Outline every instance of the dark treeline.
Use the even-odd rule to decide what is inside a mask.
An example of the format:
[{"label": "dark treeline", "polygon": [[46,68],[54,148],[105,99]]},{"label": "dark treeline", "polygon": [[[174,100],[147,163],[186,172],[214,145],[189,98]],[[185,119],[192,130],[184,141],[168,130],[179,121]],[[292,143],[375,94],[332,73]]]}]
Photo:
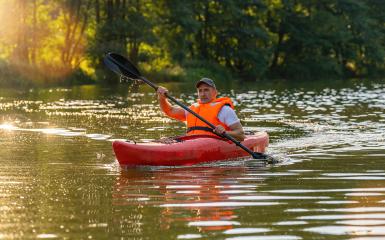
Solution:
[{"label": "dark treeline", "polygon": [[117,52],[127,56],[144,71],[159,80],[179,80],[192,79],[204,75],[219,78],[234,78],[246,81],[255,81],[261,79],[310,79],[366,77],[384,76],[385,70],[385,3],[381,0],[187,0],[60,0],[56,1],[34,0],[11,0],[1,2],[0,19],[3,23],[0,29],[0,68],[2,81],[17,81],[17,79],[30,79],[45,82],[66,82],[70,84],[85,82],[115,82],[118,78],[112,78],[103,65],[102,58],[106,52]]}]

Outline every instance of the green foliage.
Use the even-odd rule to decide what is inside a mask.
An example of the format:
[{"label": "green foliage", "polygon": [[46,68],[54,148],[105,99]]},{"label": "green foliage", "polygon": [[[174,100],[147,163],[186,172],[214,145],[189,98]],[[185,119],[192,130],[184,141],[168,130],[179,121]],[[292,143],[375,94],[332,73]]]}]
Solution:
[{"label": "green foliage", "polygon": [[232,79],[233,77],[230,71],[224,67],[218,64],[212,62],[195,60],[194,61],[190,61],[185,63],[184,68],[186,69],[185,72],[184,78],[186,81],[190,81],[195,82],[200,79],[204,77],[208,77],[214,79],[219,82],[220,81],[228,81]]},{"label": "green foliage", "polygon": [[3,87],[16,87],[20,86],[23,87],[27,87],[31,85],[26,81],[24,80],[10,68],[9,64],[3,60],[0,59],[0,86]]},{"label": "green foliage", "polygon": [[273,10],[275,23],[270,26],[270,30],[278,34],[280,40],[277,44],[272,69],[278,72],[279,76],[286,78],[302,78],[349,77],[364,75],[372,75],[368,67],[378,66],[379,62],[383,63],[385,58],[383,41],[384,35],[379,22],[376,23],[370,14],[368,4],[364,1],[344,0],[334,1],[330,0],[320,1],[299,1],[285,0],[281,6]]},{"label": "green foliage", "polygon": [[150,15],[151,7],[151,2],[148,0],[132,0],[130,1],[104,1],[104,3],[97,1],[96,15],[98,16],[95,20],[95,34],[91,36],[90,43],[88,50],[88,56],[90,56],[97,71],[97,76],[98,80],[112,83],[116,83],[117,78],[113,78],[110,73],[106,72],[102,60],[105,54],[109,52],[118,52],[125,55],[128,55],[131,61],[137,65],[140,55],[141,48],[143,44],[152,44],[154,41],[154,35],[152,29],[154,28],[152,15]]},{"label": "green foliage", "polygon": [[83,71],[81,69],[77,69],[68,76],[63,82],[66,85],[75,85],[90,84],[94,83],[94,80],[88,75]]},{"label": "green foliage", "polygon": [[84,1],[64,0],[52,1],[36,0],[32,1],[11,0],[0,2],[0,42],[1,76],[3,84],[12,80],[17,84],[51,84],[56,82],[62,84],[80,84],[94,81],[109,84],[117,84],[119,79],[103,65],[103,58],[106,52],[117,52],[126,56],[141,68],[146,75],[158,81],[194,81],[203,76],[219,79],[239,79],[245,81],[253,81],[264,78],[291,79],[312,79],[364,77],[383,76],[385,71],[385,5],[382,0],[273,0],[188,0],[184,1],[172,0],[104,0]]}]

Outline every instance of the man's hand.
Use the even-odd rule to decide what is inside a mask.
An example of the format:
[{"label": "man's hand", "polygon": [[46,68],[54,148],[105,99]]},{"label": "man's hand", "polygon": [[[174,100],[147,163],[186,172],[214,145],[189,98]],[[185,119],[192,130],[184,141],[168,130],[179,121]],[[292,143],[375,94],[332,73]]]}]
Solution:
[{"label": "man's hand", "polygon": [[161,108],[164,113],[170,117],[181,121],[186,121],[186,118],[185,111],[183,108],[175,106],[173,106],[168,102],[166,94],[168,94],[168,89],[164,87],[160,86],[159,86],[157,90],[158,100]]},{"label": "man's hand", "polygon": [[168,89],[164,88],[166,87],[159,86],[157,90],[158,97],[161,98],[165,98],[166,96],[167,93],[168,95]]},{"label": "man's hand", "polygon": [[230,128],[230,130],[226,131],[224,127],[221,125],[216,126],[216,128],[212,131],[214,132],[221,135],[225,133],[230,136],[231,136],[237,140],[239,141],[243,141],[245,138],[243,128],[240,122],[238,122],[234,124],[229,126]]},{"label": "man's hand", "polygon": [[221,125],[217,125],[215,129],[213,129],[213,132],[221,135],[226,132],[225,128]]}]

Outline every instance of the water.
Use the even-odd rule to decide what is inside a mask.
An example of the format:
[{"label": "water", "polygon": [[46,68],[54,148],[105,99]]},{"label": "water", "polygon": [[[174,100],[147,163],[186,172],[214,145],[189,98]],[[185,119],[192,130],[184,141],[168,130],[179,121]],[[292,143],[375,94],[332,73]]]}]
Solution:
[{"label": "water", "polygon": [[[188,167],[120,169],[110,146],[114,139],[145,141],[182,134],[185,126],[162,116],[156,104],[156,97],[150,88],[143,86],[129,92],[126,85],[110,88],[98,86],[86,86],[70,88],[35,89],[26,91],[0,89],[0,239],[256,239],[385,239],[385,169],[383,164],[385,156],[385,83],[344,82],[319,85],[254,85],[230,86],[224,90],[237,104],[237,109],[247,132],[268,131],[271,137],[269,153],[280,159],[281,163],[273,166],[261,164],[256,160],[225,162]],[[195,98],[188,85],[166,84],[174,96],[191,104]]]}]

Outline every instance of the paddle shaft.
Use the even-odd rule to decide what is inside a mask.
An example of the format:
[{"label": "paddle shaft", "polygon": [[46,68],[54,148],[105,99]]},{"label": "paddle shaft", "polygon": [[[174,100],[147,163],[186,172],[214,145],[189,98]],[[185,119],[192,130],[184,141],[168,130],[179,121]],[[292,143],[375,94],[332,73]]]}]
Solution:
[{"label": "paddle shaft", "polygon": [[[242,144],[234,138],[228,134],[226,133],[219,134],[215,133],[216,134],[221,137],[223,137],[231,141],[248,153],[255,159],[260,159],[263,155],[264,154],[254,152]],[[211,123],[199,115],[183,104],[174,98],[175,97],[169,96],[166,92],[165,96],[173,102],[184,109],[185,110],[192,114],[200,120],[205,123],[213,129],[217,128]],[[139,78],[150,86],[156,91],[157,91],[159,87],[144,77],[140,76]]]}]

